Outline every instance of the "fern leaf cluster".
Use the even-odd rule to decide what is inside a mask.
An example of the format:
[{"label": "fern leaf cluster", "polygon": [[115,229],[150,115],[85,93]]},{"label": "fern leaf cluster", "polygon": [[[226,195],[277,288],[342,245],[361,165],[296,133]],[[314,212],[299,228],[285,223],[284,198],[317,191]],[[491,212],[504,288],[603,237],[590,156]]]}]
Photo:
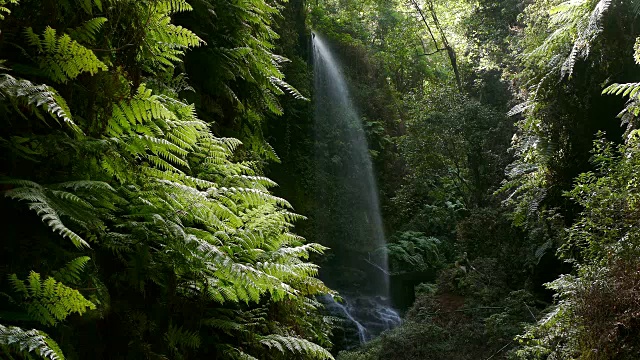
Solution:
[{"label": "fern leaf cluster", "polygon": [[96,42],[96,38],[103,27],[103,25],[109,20],[104,17],[97,17],[86,21],[79,26],[69,31],[69,36],[74,40],[79,42],[88,44],[92,44]]},{"label": "fern leaf cluster", "polygon": [[6,6],[11,4],[15,5],[18,4],[18,0],[1,0],[0,3],[0,20],[4,20],[5,16],[12,14],[10,8]]},{"label": "fern leaf cluster", "polygon": [[51,277],[42,280],[40,274],[32,271],[26,280],[21,280],[13,273],[9,278],[15,289],[23,299],[23,302],[30,317],[44,325],[54,325],[58,322],[63,320],[72,313],[76,313],[81,315],[89,309],[95,309],[95,305],[83,297],[78,291],[67,286]]},{"label": "fern leaf cluster", "polygon": [[284,353],[289,352],[294,354],[299,353],[307,354],[316,359],[333,359],[330,353],[325,349],[315,344],[303,339],[296,338],[277,335],[271,335],[263,338],[261,342],[266,346],[275,348]]},{"label": "fern leaf cluster", "polygon": [[53,360],[64,360],[65,358],[57,343],[44,333],[41,331],[33,329],[29,330],[25,330],[21,328],[13,326],[7,326],[0,324],[0,345],[5,345],[24,353],[29,353],[33,352],[39,355],[41,358]]},{"label": "fern leaf cluster", "polygon": [[0,97],[9,99],[15,106],[23,104],[31,107],[38,117],[44,118],[37,113],[38,107],[43,107],[45,111],[57,120],[62,120],[64,123],[75,131],[79,132],[79,129],[72,119],[70,110],[64,99],[52,87],[45,85],[36,85],[27,80],[21,79],[17,79],[8,74],[0,74]]},{"label": "fern leaf cluster", "polygon": [[[57,188],[63,187],[70,184],[63,184],[50,187],[46,187],[36,183],[28,181],[8,181],[12,184],[19,185],[16,188],[6,191],[4,195],[9,198],[25,202],[30,210],[34,211],[40,216],[41,220],[49,226],[53,232],[57,233],[61,236],[70,240],[78,248],[89,247],[89,243],[75,231],[65,225],[62,218],[66,218],[78,225],[78,228],[86,232],[101,226],[101,220],[94,215],[95,209],[93,205],[72,192],[65,191]],[[96,188],[100,185],[94,185]]]},{"label": "fern leaf cluster", "polygon": [[147,37],[144,41],[143,50],[139,55],[139,60],[141,65],[146,70],[153,73],[159,70],[163,71],[174,66],[174,63],[180,62],[185,50],[194,47],[200,46],[203,42],[195,33],[181,26],[172,24],[170,16],[175,13],[193,10],[192,8],[185,0],[163,0],[152,3],[150,10],[147,28]]},{"label": "fern leaf cluster", "polygon": [[[273,29],[280,5],[264,0],[244,2],[236,6],[224,1],[214,0],[194,2],[195,12],[188,14],[190,22],[200,24],[194,30],[206,43],[206,51],[192,57],[197,61],[204,61],[218,65],[214,68],[193,68],[195,88],[203,98],[222,98],[232,103],[238,116],[227,120],[233,122],[238,130],[234,134],[243,141],[245,148],[259,160],[281,161],[263,137],[262,124],[266,116],[282,114],[283,110],[277,96],[285,94],[305,101],[305,96],[285,81],[281,68],[287,59],[273,53],[274,48],[273,43],[279,36]],[[210,112],[220,115],[219,111],[204,104],[200,105],[205,113]],[[209,13],[215,13],[221,19],[216,24],[207,19]],[[238,22],[225,23],[224,19],[235,18]],[[212,117],[211,121],[220,121]]]},{"label": "fern leaf cluster", "polygon": [[[223,32],[203,32],[173,23],[175,13],[188,13],[203,2],[179,0],[110,1],[80,0],[54,3],[59,19],[18,6],[12,14],[25,27],[10,34],[24,51],[8,54],[0,74],[0,114],[7,133],[0,136],[3,170],[0,210],[25,221],[6,220],[10,229],[11,254],[5,256],[17,273],[30,273],[25,281],[13,273],[6,285],[0,281],[0,291],[12,295],[10,305],[0,304],[0,311],[21,315],[14,320],[21,326],[37,320],[69,353],[91,356],[81,344],[90,340],[83,324],[120,333],[123,340],[114,339],[112,351],[138,358],[195,358],[217,353],[221,359],[241,356],[257,358],[270,347],[298,358],[332,358],[326,350],[330,325],[322,321],[314,297],[331,291],[316,277],[319,268],[308,260],[312,254],[321,254],[325,248],[293,234],[293,223],[304,218],[294,213],[289,202],[269,192],[277,184],[262,175],[254,162],[236,160],[251,143],[214,135],[210,123],[200,118],[200,109],[180,96],[191,88],[180,64],[189,49],[205,46],[225,59],[219,70],[228,75],[219,88],[231,89],[234,108],[254,126],[266,112],[280,113],[276,96],[287,92],[298,98],[303,96],[285,82],[279,65],[285,60],[272,54],[275,32],[269,27],[279,9],[263,1],[237,3],[225,14],[236,38],[222,45],[214,38]],[[44,357],[63,356],[48,336],[36,330],[23,331],[18,327],[1,327],[0,342],[18,351],[31,350]],[[235,80],[252,84],[251,97],[237,94]],[[274,310],[284,315],[275,320],[267,314]],[[78,330],[75,337],[63,336],[68,329]],[[0,50],[15,45],[0,41]],[[50,126],[50,117],[64,126]],[[208,11],[197,16],[214,16]]]},{"label": "fern leaf cluster", "polygon": [[88,72],[92,75],[100,71],[105,71],[109,68],[101,61],[100,61],[92,51],[83,46],[66,34],[58,35],[55,29],[47,27],[41,37],[33,32],[32,28],[25,29],[25,34],[28,38],[29,44],[38,50],[40,66],[53,81],[64,83],[75,78],[82,73]]},{"label": "fern leaf cluster", "polygon": [[560,70],[561,76],[571,76],[577,60],[587,57],[593,44],[601,33],[603,20],[612,5],[612,0],[601,0],[597,1],[587,0],[579,1],[565,1],[553,7],[549,11],[548,28],[548,35],[543,42],[525,54],[525,62],[536,63],[550,71]]}]

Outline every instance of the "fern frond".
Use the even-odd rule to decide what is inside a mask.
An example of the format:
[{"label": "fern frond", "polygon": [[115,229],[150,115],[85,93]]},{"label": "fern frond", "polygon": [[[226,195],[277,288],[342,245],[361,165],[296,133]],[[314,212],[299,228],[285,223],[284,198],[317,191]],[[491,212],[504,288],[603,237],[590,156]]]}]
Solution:
[{"label": "fern frond", "polygon": [[155,9],[155,13],[151,14],[146,31],[146,35],[143,50],[140,55],[139,59],[143,67],[151,73],[155,73],[159,70],[163,71],[174,66],[174,64],[180,62],[185,50],[192,47],[196,47],[204,44],[204,41],[191,31],[178,25],[171,24],[170,14],[176,11],[188,10],[190,7],[186,1],[180,0],[168,0],[157,2]]},{"label": "fern frond", "polygon": [[49,76],[54,81],[64,83],[75,78],[82,73],[87,72],[93,75],[100,71],[106,71],[108,68],[103,62],[99,60],[93,52],[72,39],[69,35],[65,34],[58,36],[55,29],[47,26],[41,38],[33,32],[31,27],[27,28],[25,32],[30,44],[38,49],[40,66]]},{"label": "fern frond", "polygon": [[283,114],[283,110],[275,95],[272,93],[268,92],[264,94],[264,100],[263,98],[264,103],[269,110],[271,112],[274,114],[279,116]]},{"label": "fern frond", "polygon": [[180,348],[185,347],[185,348],[196,349],[200,346],[200,338],[199,334],[195,331],[184,330],[180,327],[170,324],[168,329],[164,337],[170,349],[176,354],[180,354]]},{"label": "fern frond", "polygon": [[221,330],[230,335],[236,332],[240,332],[247,331],[246,326],[242,324],[235,321],[219,318],[210,318],[202,321],[203,325],[212,327]]},{"label": "fern frond", "polygon": [[93,7],[94,5],[99,9],[97,10],[102,11],[102,1],[100,0],[75,0],[76,2],[79,6],[86,14],[91,15],[93,12]]},{"label": "fern frond", "polygon": [[561,70],[563,75],[571,76],[577,59],[588,56],[591,45],[602,31],[602,19],[607,12],[611,5],[612,0],[600,0],[593,8],[587,19],[583,17],[581,10],[574,10],[573,13],[565,8],[575,9],[579,7],[586,7],[587,1],[580,1],[570,0],[560,5],[560,8],[564,6],[565,10],[557,13],[554,20],[557,24],[566,21],[577,21],[578,35],[574,42],[570,53],[562,65]]},{"label": "fern frond", "polygon": [[274,348],[283,353],[290,352],[296,354],[303,354],[311,357],[315,359],[334,359],[332,355],[327,350],[320,346],[307,340],[295,337],[272,334],[264,337],[259,341],[264,345],[270,348]]},{"label": "fern frond", "polygon": [[166,33],[157,35],[161,37],[166,37],[165,40],[170,41],[169,44],[174,47],[182,47],[187,48],[200,46],[200,45],[204,44],[204,41],[191,31],[179,25],[167,24],[166,27]]},{"label": "fern frond", "polygon": [[[63,224],[59,214],[64,210],[53,200],[48,195],[49,190],[39,184],[28,182],[10,181],[10,183],[22,184],[23,187],[20,187],[6,191],[4,196],[20,201],[24,201],[28,203],[29,209],[35,211],[40,217],[54,232],[58,233],[62,236],[71,240],[73,244],[79,248],[90,247],[88,243],[80,236]],[[86,215],[90,214],[90,205],[78,197],[70,193],[58,191],[50,193],[51,194],[76,203],[88,210]],[[85,223],[87,222],[77,218],[78,222]]]},{"label": "fern frond", "polygon": [[34,352],[44,359],[55,360],[64,360],[65,358],[61,350],[56,342],[43,332],[35,329],[27,330],[13,326],[7,326],[0,324],[0,345],[6,345],[21,352],[28,353]]},{"label": "fern frond", "polygon": [[84,180],[77,181],[70,181],[56,184],[56,187],[60,188],[73,189],[71,190],[86,189],[91,190],[115,192],[115,190],[112,186],[105,182]]},{"label": "fern frond", "polygon": [[78,291],[63,284],[50,277],[42,281],[39,273],[31,271],[27,280],[23,281],[19,280],[15,274],[11,274],[9,278],[15,289],[23,298],[23,303],[30,317],[44,325],[54,325],[59,321],[63,320],[72,313],[83,314],[88,309],[95,309],[95,305],[91,302],[85,299]]},{"label": "fern frond", "polygon": [[[637,38],[635,43],[634,46],[634,59],[636,63],[636,64],[640,65],[640,37],[638,38]],[[639,10],[640,8],[640,3],[638,6]]]},{"label": "fern frond", "polygon": [[41,107],[55,119],[62,120],[65,124],[78,133],[82,132],[72,119],[70,110],[65,100],[52,88],[46,85],[35,85],[28,81],[23,79],[17,79],[7,74],[0,74],[0,96],[12,98],[19,101],[23,100],[26,105],[37,107]]},{"label": "fern frond", "polygon": [[640,82],[636,82],[638,83],[613,84],[609,86],[602,91],[602,94],[609,94],[627,96],[634,98],[637,93],[640,89]]},{"label": "fern frond", "polygon": [[95,43],[97,35],[107,21],[107,18],[101,17],[96,17],[85,22],[81,25],[69,31],[69,35],[72,39],[80,42],[84,42],[90,44]]},{"label": "fern frond", "polygon": [[19,2],[19,0],[0,0],[0,20],[3,20],[5,17],[5,15],[9,15],[11,14],[11,10],[7,7],[4,5],[10,4],[17,5]]},{"label": "fern frond", "polygon": [[286,90],[293,96],[297,99],[306,101],[310,101],[309,99],[305,97],[296,89],[285,81],[279,78],[272,76],[270,79],[271,83],[277,86]]},{"label": "fern frond", "polygon": [[61,282],[72,283],[76,283],[80,281],[80,275],[91,258],[87,256],[83,256],[74,259],[69,262],[62,268],[52,274],[55,279]]},{"label": "fern frond", "polygon": [[194,9],[184,0],[162,0],[164,1],[159,1],[155,3],[156,8],[159,12],[170,14],[180,12],[192,11]]},{"label": "fern frond", "polygon": [[274,256],[279,257],[299,257],[307,259],[311,253],[316,253],[320,254],[329,249],[322,245],[315,243],[309,243],[300,246],[294,247],[284,247],[279,249],[274,252]]},{"label": "fern frond", "polygon": [[238,359],[241,360],[258,360],[258,358],[252,356],[238,349],[234,348],[233,349],[237,354]]}]

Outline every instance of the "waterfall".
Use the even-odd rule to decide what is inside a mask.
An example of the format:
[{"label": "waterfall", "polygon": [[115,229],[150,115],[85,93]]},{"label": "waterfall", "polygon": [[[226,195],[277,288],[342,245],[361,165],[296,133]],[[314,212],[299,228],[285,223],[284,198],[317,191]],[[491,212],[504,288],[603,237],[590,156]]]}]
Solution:
[{"label": "waterfall", "polygon": [[327,307],[354,324],[357,329],[360,342],[364,342],[377,334],[398,324],[401,319],[389,304],[389,276],[385,237],[378,196],[378,191],[363,123],[352,101],[344,75],[326,43],[319,34],[314,34],[312,38],[314,77],[314,127],[316,182],[313,187],[316,192],[318,205],[314,217],[315,233],[320,242],[330,247],[328,263],[323,265],[321,276],[327,284],[341,293],[343,298],[348,299],[348,305],[334,304]]}]

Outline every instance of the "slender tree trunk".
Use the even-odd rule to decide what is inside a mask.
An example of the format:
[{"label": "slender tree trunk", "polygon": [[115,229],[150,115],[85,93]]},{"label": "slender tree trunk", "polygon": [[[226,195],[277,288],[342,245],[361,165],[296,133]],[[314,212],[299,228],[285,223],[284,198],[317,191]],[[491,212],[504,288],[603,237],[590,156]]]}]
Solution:
[{"label": "slender tree trunk", "polygon": [[433,32],[424,14],[417,1],[418,0],[409,0],[411,2],[418,12],[433,42],[437,52],[445,50],[448,56],[455,76],[457,88],[462,93],[462,84],[456,56],[454,49],[449,44],[445,34],[438,20],[435,8],[431,0],[428,0],[429,11],[434,22],[434,24],[440,36],[444,49],[440,48]]},{"label": "slender tree trunk", "polygon": [[462,92],[462,87],[460,75],[459,70],[457,64],[457,58],[454,50],[449,43],[442,28],[439,23],[433,2],[430,0],[428,0],[428,5],[435,25],[439,32],[444,46],[446,50],[452,66],[456,79],[456,83],[459,91]]}]

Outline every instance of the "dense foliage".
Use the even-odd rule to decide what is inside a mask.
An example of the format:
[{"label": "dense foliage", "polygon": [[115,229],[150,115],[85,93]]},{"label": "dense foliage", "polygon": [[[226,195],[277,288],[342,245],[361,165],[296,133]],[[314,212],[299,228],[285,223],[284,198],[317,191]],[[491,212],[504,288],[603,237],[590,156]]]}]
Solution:
[{"label": "dense foliage", "polygon": [[[302,217],[292,212],[287,201],[268,192],[276,184],[261,174],[253,162],[231,160],[241,141],[217,136],[211,130],[214,117],[199,119],[195,106],[184,99],[193,89],[189,84],[189,68],[181,65],[186,51],[195,47],[221,55],[227,69],[255,82],[268,106],[278,110],[274,95],[296,91],[285,82],[277,67],[284,59],[271,52],[273,35],[255,36],[255,31],[272,32],[267,25],[279,5],[259,1],[235,5],[236,13],[227,13],[214,2],[173,0],[41,1],[0,2],[3,13],[0,52],[3,58],[0,79],[0,111],[2,115],[2,225],[5,229],[1,254],[0,350],[11,358],[33,355],[51,359],[76,358],[266,358],[329,358],[329,325],[318,313],[314,295],[330,291],[315,276],[318,267],[306,260],[311,253],[321,253],[325,248],[291,233],[292,223]],[[227,26],[243,28],[247,23],[261,24],[261,28],[225,34],[231,44],[222,44],[172,22],[174,14],[193,11],[194,6],[221,12]],[[233,79],[227,76],[214,85],[229,91],[248,114],[259,111],[253,89],[244,93],[231,89]],[[184,25],[204,24],[185,18]]]},{"label": "dense foliage", "polygon": [[[638,231],[640,152],[640,2],[633,0],[320,0],[309,2],[301,0],[0,0],[0,208],[3,239],[0,248],[0,358],[189,359],[208,357],[226,359],[346,359],[640,359],[640,235]],[[331,121],[313,122],[335,113],[315,108],[311,31],[321,34],[340,63],[365,131],[377,181],[387,245],[373,250],[344,236],[363,216],[343,203],[356,190],[319,163],[318,138],[334,139],[328,163],[341,163],[350,147]],[[359,347],[348,341],[350,321],[330,316],[320,303],[332,291],[318,278],[355,294],[365,291],[364,276],[351,268],[331,268],[336,254],[325,246],[338,243],[350,254],[388,255],[392,301],[404,314],[404,324]],[[319,194],[320,184],[332,191]]]},{"label": "dense foliage", "polygon": [[[637,295],[636,268],[634,159],[638,85],[639,68],[634,65],[633,49],[638,49],[638,4],[625,1],[356,1],[324,1],[312,9],[313,26],[334,38],[336,50],[341,53],[366,124],[381,124],[370,128],[369,140],[375,156],[390,243],[388,248],[397,305],[410,306],[403,325],[356,351],[339,355],[345,359],[474,359],[483,358],[558,359],[577,358],[592,359],[637,358],[637,313],[632,299]],[[437,279],[429,278],[436,268]]]}]

